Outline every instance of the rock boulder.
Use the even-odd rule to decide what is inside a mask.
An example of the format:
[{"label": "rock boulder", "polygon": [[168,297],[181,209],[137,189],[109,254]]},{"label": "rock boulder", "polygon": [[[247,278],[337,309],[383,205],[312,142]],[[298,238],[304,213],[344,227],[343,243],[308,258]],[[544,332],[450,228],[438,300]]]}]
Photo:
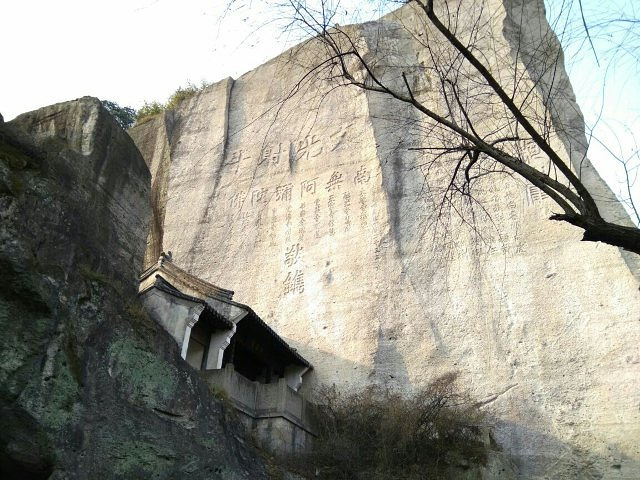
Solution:
[{"label": "rock boulder", "polygon": [[241,479],[266,478],[257,453],[240,439],[238,427],[182,358],[172,338],[146,316],[137,303],[137,276],[141,268],[149,213],[149,172],[135,145],[95,98],[83,98],[25,114],[0,126],[0,330],[0,474],[3,478],[40,479],[148,478]]}]

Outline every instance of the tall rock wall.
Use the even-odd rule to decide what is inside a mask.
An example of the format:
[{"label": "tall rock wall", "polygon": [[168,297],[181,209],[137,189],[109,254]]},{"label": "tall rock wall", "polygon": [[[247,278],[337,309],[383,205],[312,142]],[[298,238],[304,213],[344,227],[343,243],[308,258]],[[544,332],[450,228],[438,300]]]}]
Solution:
[{"label": "tall rock wall", "polygon": [[133,142],[95,98],[86,97],[24,114],[0,127],[0,355],[0,477],[10,479],[182,478],[231,480],[267,478],[257,453],[243,443],[238,429],[193,370],[181,359],[174,339],[145,315],[136,300],[150,210],[149,197],[150,174]]},{"label": "tall rock wall", "polygon": [[[420,114],[384,95],[346,87],[334,89],[309,79],[309,66],[325,53],[319,44],[308,41],[239,78],[224,80],[130,132],[154,174],[156,228],[151,232],[148,256],[151,262],[160,251],[172,251],[174,261],[193,274],[236,292],[235,298],[250,305],[314,365],[315,381],[355,390],[373,382],[411,390],[440,374],[454,370],[495,419],[495,436],[513,463],[502,475],[519,478],[633,478],[640,475],[640,356],[640,305],[637,261],[606,245],[581,243],[578,229],[546,220],[557,207],[540,191],[509,175],[489,175],[474,192],[482,207],[464,221],[441,205],[441,186],[447,171],[427,168],[423,149],[437,141],[437,131],[424,131]],[[418,36],[425,22],[409,6],[378,21],[348,28],[383,79],[398,86],[402,71],[409,72],[414,92],[431,105],[443,105],[432,78],[419,76],[420,68],[431,61]],[[514,64],[539,97],[527,107],[535,111],[548,87],[532,67],[532,45],[548,31],[541,2],[493,1],[486,4],[481,43],[488,47],[487,61],[496,76],[513,75]],[[556,149],[584,169],[585,181],[604,198],[612,195],[584,158],[583,124],[562,67],[554,72],[558,105],[554,119],[565,126],[551,138]],[[484,129],[499,121],[499,106],[484,102],[472,113]],[[540,152],[525,145],[527,159],[539,163]],[[616,204],[604,213],[620,217],[624,213]],[[515,28],[523,11],[526,15],[525,31]],[[548,46],[557,53],[557,42],[553,36]]]}]

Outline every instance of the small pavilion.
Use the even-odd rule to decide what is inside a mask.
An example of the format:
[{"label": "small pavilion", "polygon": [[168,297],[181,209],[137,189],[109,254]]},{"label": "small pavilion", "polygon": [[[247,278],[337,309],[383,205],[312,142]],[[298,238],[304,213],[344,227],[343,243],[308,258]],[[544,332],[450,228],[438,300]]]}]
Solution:
[{"label": "small pavilion", "polygon": [[289,345],[249,307],[232,300],[233,291],[223,289],[194,276],[175,265],[168,256],[163,254],[156,263],[141,275],[139,295],[146,310],[177,342],[183,358],[213,386],[224,389],[236,407],[244,416],[245,424],[256,431],[266,447],[274,451],[291,452],[306,448],[313,434],[310,428],[310,404],[297,393],[302,385],[305,374],[312,369],[311,364]]}]

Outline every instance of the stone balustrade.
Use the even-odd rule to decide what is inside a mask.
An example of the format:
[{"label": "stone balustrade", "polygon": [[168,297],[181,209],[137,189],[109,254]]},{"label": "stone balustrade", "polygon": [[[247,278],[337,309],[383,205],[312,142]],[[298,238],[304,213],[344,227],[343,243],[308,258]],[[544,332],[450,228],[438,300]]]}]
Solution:
[{"label": "stone balustrade", "polygon": [[232,364],[227,364],[224,369],[200,371],[200,373],[210,386],[224,390],[235,408],[240,412],[240,416],[247,428],[254,431],[256,437],[263,447],[275,452],[284,453],[291,453],[307,449],[314,435],[313,428],[314,405],[288,386],[285,378],[280,378],[277,382],[266,384],[250,380],[236,372]]}]

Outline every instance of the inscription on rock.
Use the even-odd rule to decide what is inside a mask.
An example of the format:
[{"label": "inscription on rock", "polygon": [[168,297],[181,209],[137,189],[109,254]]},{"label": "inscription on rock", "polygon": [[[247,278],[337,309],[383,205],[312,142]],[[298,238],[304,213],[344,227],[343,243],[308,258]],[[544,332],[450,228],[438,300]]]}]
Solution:
[{"label": "inscription on rock", "polygon": [[316,191],[316,182],[318,178],[319,177],[315,177],[315,178],[309,180],[305,180],[301,182],[301,187],[300,196],[303,197],[306,195],[315,195]]},{"label": "inscription on rock", "polygon": [[304,139],[297,142],[295,152],[295,157],[296,161],[305,161],[319,156],[323,151],[323,147],[320,141],[316,135],[312,135],[304,137]]},{"label": "inscription on rock", "polygon": [[[580,241],[579,231],[546,220],[551,202],[535,187],[512,185],[509,179],[487,175],[477,184],[480,203],[489,206],[487,214],[478,211],[478,223],[473,228],[438,208],[451,173],[445,162],[424,164],[425,157],[405,152],[410,142],[427,149],[443,140],[426,134],[405,106],[380,95],[335,88],[312,107],[308,97],[286,103],[269,119],[274,99],[287,94],[309,71],[296,60],[313,60],[313,41],[304,47],[305,58],[295,58],[295,50],[242,78],[232,90],[230,80],[203,92],[175,117],[176,128],[138,129],[138,147],[153,151],[147,163],[169,174],[162,248],[177,251],[193,274],[233,288],[262,315],[269,315],[279,332],[312,354],[319,381],[358,389],[373,381],[387,382],[393,373],[400,389],[425,385],[439,373],[460,368],[461,382],[487,398],[501,396],[491,407],[508,410],[507,421],[495,427],[508,455],[527,468],[522,477],[544,476],[557,462],[555,447],[581,446],[581,465],[596,461],[593,477],[611,477],[611,451],[627,457],[621,469],[630,478],[638,478],[637,419],[638,363],[625,363],[619,352],[637,350],[639,310],[637,269],[616,249]],[[515,48],[522,77],[541,74],[528,68],[527,51],[547,31],[541,2],[488,0],[482,25],[491,41],[487,61],[498,79],[509,79]],[[419,38],[406,30],[420,23],[412,2],[383,21],[384,28],[354,27],[374,54],[391,45],[394,51],[384,59],[411,66],[424,61],[426,71],[434,68]],[[549,136],[565,157],[581,158],[580,141],[558,137],[585,130],[563,68],[553,71],[559,108],[549,109],[537,99],[546,83],[535,80],[522,98],[514,89],[514,101],[527,103],[537,115],[558,112],[570,123],[565,132],[553,132],[554,122],[547,122]],[[490,104],[469,111],[476,127],[493,129],[505,114]],[[533,142],[525,141],[513,148],[513,155],[536,166],[549,161]],[[610,216],[621,215],[600,179],[585,176]],[[377,332],[391,330],[405,333],[394,345],[382,345]],[[504,28],[521,9],[527,20],[522,29]],[[326,324],[328,341],[318,345],[310,335]],[[214,252],[232,260],[222,262],[199,246],[226,245]],[[385,63],[374,66],[400,79],[401,70]],[[441,110],[443,99],[426,95],[420,99]],[[170,159],[157,147],[159,135],[169,144]],[[532,384],[545,405],[530,400]],[[389,160],[389,152],[399,152],[398,168]],[[549,258],[555,260],[554,277],[545,268]],[[209,220],[209,225],[184,221],[190,217]],[[587,374],[598,388],[579,383]],[[458,21],[477,13],[462,9]],[[258,271],[265,282],[246,280]],[[391,36],[379,43],[372,32]],[[401,128],[389,128],[395,118],[401,119]],[[599,425],[585,431],[575,425]],[[553,348],[539,340],[553,338]],[[596,459],[606,447],[606,460]],[[237,258],[239,268],[227,268]],[[510,132],[495,132],[496,139]],[[244,240],[254,234],[255,243]]]},{"label": "inscription on rock", "polygon": [[302,265],[300,255],[303,249],[299,242],[294,244],[291,244],[285,248],[284,259],[284,265],[287,270],[286,276],[283,282],[283,295],[296,294],[300,294],[304,292],[305,285],[304,282],[304,274],[301,267]]},{"label": "inscription on rock", "polygon": [[264,147],[261,154],[260,159],[260,163],[265,163],[270,164],[276,166],[280,164],[282,152],[282,143],[278,143],[276,144],[269,144]]},{"label": "inscription on rock", "polygon": [[[256,229],[256,244],[268,240],[269,246],[274,246],[280,241],[290,242],[294,237],[299,242],[304,240],[308,227],[311,226],[314,238],[318,239],[325,235],[350,234],[355,229],[364,228],[368,223],[368,213],[369,205],[366,192],[371,179],[371,172],[366,165],[361,164],[345,170],[333,170],[323,175],[315,176],[299,180],[293,176],[289,182],[272,185],[260,185],[260,181],[247,191],[233,191],[230,185],[226,185],[228,204],[236,220],[249,221],[245,226]],[[263,150],[262,162],[277,162],[281,142],[268,144]],[[248,158],[241,148],[232,159]],[[264,214],[264,209],[268,204],[270,215]],[[278,234],[278,224],[282,225],[281,238]],[[217,204],[219,193],[214,197],[213,206]],[[223,222],[215,228],[223,228]]]}]

